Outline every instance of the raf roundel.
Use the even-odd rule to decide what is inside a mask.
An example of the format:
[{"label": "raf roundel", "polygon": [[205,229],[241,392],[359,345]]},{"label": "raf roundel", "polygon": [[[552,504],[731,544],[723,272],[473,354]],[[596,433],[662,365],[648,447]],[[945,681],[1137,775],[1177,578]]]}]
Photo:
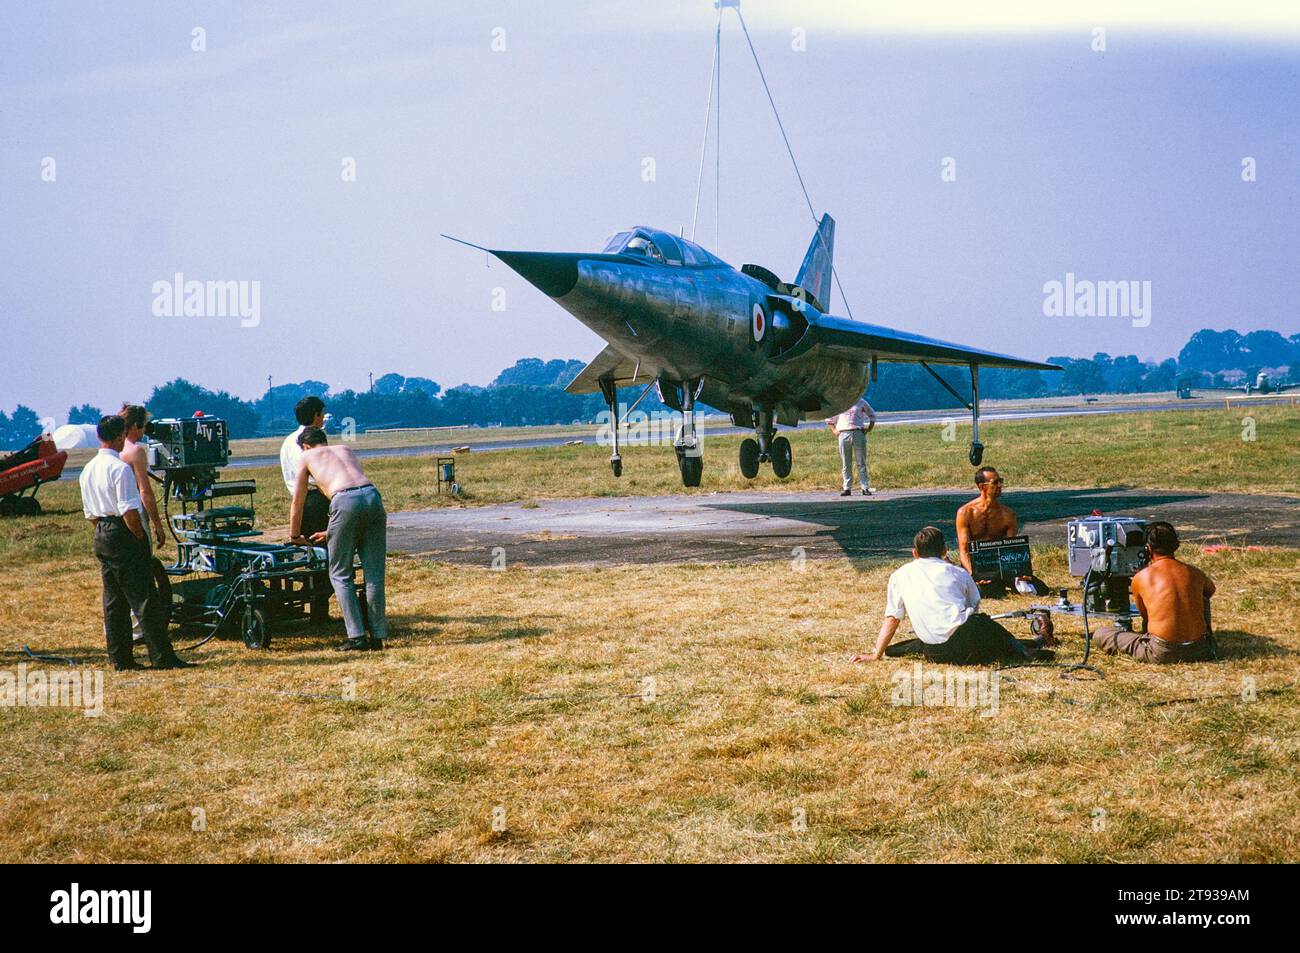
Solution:
[{"label": "raf roundel", "polygon": [[756,303],[753,307],[752,326],[752,334],[754,341],[762,343],[767,327],[765,315],[762,306]]}]

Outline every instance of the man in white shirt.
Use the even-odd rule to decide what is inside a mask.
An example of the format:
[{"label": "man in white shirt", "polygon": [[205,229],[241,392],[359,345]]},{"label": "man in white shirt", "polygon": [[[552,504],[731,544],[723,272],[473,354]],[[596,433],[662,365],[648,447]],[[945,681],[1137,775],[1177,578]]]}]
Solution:
[{"label": "man in white shirt", "polygon": [[[292,499],[301,465],[303,450],[297,441],[306,428],[322,428],[324,424],[324,404],[319,396],[310,395],[301,399],[295,407],[295,417],[300,426],[284,440],[280,453],[282,474],[287,489]],[[329,501],[316,485],[314,478],[309,478],[308,489],[304,504],[301,532],[303,536],[310,537],[326,532],[329,516]]]},{"label": "man in white shirt", "polygon": [[863,495],[872,495],[868,477],[866,436],[876,425],[876,414],[864,397],[860,397],[851,407],[835,417],[827,418],[826,422],[837,438],[842,465],[842,496],[850,496],[853,479],[853,466],[855,456],[860,484]]},{"label": "man in white shirt", "polygon": [[139,669],[132,656],[131,612],[141,621],[144,639],[154,668],[169,669],[190,667],[176,656],[167,633],[167,609],[153,580],[150,548],[144,524],[144,506],[133,470],[120,456],[125,444],[126,421],[118,415],[102,417],[96,429],[101,445],[99,453],[84,467],[80,479],[84,515],[95,527],[93,548],[102,570],[104,624],[109,660],[116,671]]},{"label": "man in white shirt", "polygon": [[979,611],[980,595],[975,581],[965,569],[946,561],[946,544],[942,531],[931,525],[918,532],[914,538],[913,561],[896,570],[889,578],[885,616],[874,650],[853,656],[853,662],[876,661],[883,657],[903,618],[910,615],[924,657],[931,662],[955,664],[987,664],[1000,659],[1025,660],[1050,660],[1054,654],[1034,642],[1022,643],[996,621]]}]

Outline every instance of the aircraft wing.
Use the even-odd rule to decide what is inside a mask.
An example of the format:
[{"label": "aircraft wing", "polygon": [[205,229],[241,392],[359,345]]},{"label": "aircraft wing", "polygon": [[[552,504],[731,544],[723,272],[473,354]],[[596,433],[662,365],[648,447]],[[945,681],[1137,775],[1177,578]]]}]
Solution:
[{"label": "aircraft wing", "polygon": [[1062,370],[1060,366],[1015,357],[876,325],[871,325],[829,315],[819,315],[815,320],[817,343],[829,353],[859,361],[879,360],[883,362],[970,365],[1038,370]]},{"label": "aircraft wing", "polygon": [[612,375],[619,387],[648,383],[655,375],[645,367],[639,368],[635,360],[624,355],[608,344],[565,388],[566,392],[572,394],[596,393],[600,391],[599,380],[603,377]]}]

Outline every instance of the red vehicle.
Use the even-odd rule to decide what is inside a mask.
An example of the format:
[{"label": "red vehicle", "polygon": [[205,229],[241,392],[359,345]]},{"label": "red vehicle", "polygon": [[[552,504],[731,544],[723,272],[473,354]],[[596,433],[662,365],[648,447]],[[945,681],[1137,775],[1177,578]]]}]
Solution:
[{"label": "red vehicle", "polygon": [[53,441],[45,435],[37,438],[24,448],[0,458],[0,516],[21,515],[39,515],[41,510],[40,502],[34,497],[41,484],[59,479],[67,459],[67,452],[58,450]]}]

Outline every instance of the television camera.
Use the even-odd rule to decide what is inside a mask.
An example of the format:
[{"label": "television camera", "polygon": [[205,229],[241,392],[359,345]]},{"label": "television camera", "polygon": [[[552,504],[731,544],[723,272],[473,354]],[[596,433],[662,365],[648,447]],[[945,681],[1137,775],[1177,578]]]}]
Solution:
[{"label": "television camera", "polygon": [[1129,599],[1131,578],[1147,564],[1145,521],[1129,517],[1092,516],[1070,521],[1067,525],[1067,539],[1070,574],[1084,579],[1084,600],[1089,612],[1132,615]]},{"label": "television camera", "polygon": [[1146,522],[1138,518],[1095,515],[1068,521],[1066,528],[1069,573],[1082,579],[1082,600],[1078,603],[1071,602],[1067,589],[1059,589],[1058,602],[1043,604],[994,616],[995,619],[1028,618],[1035,635],[1051,640],[1053,635],[1052,613],[1082,617],[1085,631],[1085,653],[1082,661],[1065,667],[1062,677],[1072,677],[1077,670],[1087,670],[1102,678],[1100,670],[1087,664],[1091,646],[1090,616],[1107,617],[1120,627],[1130,629],[1139,611],[1130,602],[1131,582],[1134,575],[1148,564],[1149,559],[1146,549]]}]

